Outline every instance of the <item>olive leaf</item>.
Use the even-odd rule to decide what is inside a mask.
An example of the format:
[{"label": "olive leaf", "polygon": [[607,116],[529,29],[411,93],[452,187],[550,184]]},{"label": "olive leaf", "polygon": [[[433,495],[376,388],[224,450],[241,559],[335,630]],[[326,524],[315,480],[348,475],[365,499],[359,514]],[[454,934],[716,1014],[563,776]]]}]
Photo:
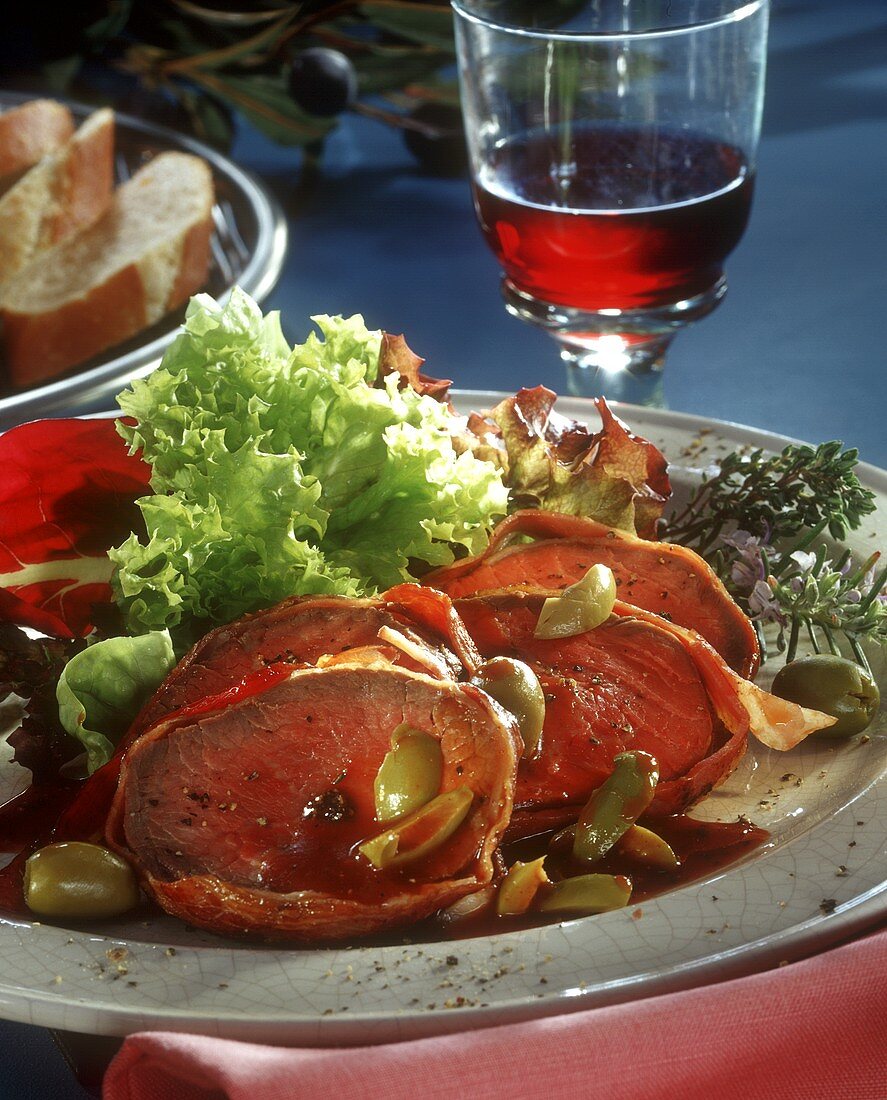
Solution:
[{"label": "olive leaf", "polygon": [[457,108],[460,106],[460,94],[458,82],[454,80],[445,80],[433,76],[420,82],[407,82],[404,87],[404,92],[411,98],[443,104]]},{"label": "olive leaf", "polygon": [[166,66],[168,72],[190,72],[195,68],[216,70],[241,61],[275,44],[294,17],[295,9],[284,13],[280,19],[258,31],[255,35],[241,39],[223,47],[177,59]]},{"label": "olive leaf", "polygon": [[106,14],[87,27],[84,32],[84,36],[90,47],[94,49],[98,49],[119,35],[124,30],[132,12],[135,0],[115,0],[106,5],[107,10]]},{"label": "olive leaf", "polygon": [[352,59],[358,75],[359,87],[362,94],[378,94],[398,89],[427,77],[429,67],[426,52],[419,52],[409,55],[401,55],[396,58],[376,55],[369,55]]},{"label": "olive leaf", "polygon": [[450,54],[455,52],[452,11],[448,5],[418,5],[400,0],[376,0],[360,5],[358,11],[378,27],[413,41],[433,46]]},{"label": "olive leaf", "polygon": [[190,89],[176,88],[177,92],[190,117],[196,137],[223,151],[230,149],[233,139],[234,130],[232,118],[222,103],[213,96],[207,94],[199,95]]},{"label": "olive leaf", "polygon": [[190,74],[192,80],[241,112],[261,131],[272,140],[282,145],[299,145],[322,138],[334,125],[333,121],[308,115],[297,106],[289,95],[282,75],[255,74],[247,76],[236,76],[199,71]]}]

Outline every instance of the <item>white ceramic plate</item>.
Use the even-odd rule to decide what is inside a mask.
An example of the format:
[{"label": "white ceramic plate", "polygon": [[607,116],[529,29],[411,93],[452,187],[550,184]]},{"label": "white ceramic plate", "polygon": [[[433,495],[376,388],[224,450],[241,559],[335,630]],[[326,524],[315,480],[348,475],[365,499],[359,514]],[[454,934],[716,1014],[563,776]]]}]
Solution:
[{"label": "white ceramic plate", "polygon": [[[168,917],[97,926],[94,933],[18,921],[0,921],[0,1016],[78,1032],[120,1035],[143,1029],[184,1030],[263,1042],[311,1045],[369,1043],[470,1028],[601,1005],[716,981],[790,961],[850,936],[887,915],[887,716],[883,712],[867,740],[809,743],[782,754],[754,745],[726,786],[707,799],[694,815],[731,820],[742,812],[771,832],[768,844],[728,870],[625,910],[525,931],[457,941],[332,950],[257,948],[196,933]],[[786,439],[743,427],[679,414],[625,406],[619,411],[634,429],[653,440],[670,457],[678,490],[723,450],[745,445],[780,450]],[[862,465],[860,479],[878,495],[879,512],[850,540],[860,554],[887,543],[887,472]],[[591,403],[563,398],[558,408],[567,415],[596,420]],[[496,394],[462,394],[457,401],[462,409],[494,404]],[[887,697],[887,662],[881,654],[875,672]]]}]

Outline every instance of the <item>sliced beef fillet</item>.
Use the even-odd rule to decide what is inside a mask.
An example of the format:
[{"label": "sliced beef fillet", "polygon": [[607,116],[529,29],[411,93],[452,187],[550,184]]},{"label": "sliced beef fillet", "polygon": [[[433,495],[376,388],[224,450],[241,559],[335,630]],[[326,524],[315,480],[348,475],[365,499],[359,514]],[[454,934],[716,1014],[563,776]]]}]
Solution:
[{"label": "sliced beef fillet", "polygon": [[[677,812],[712,788],[709,776],[697,788],[690,779],[704,760],[732,740],[713,708],[694,661],[681,642],[656,623],[614,616],[597,629],[562,639],[537,639],[533,633],[545,595],[514,591],[457,600],[457,607],[484,656],[507,655],[527,662],[538,675],[547,699],[541,753],[534,759],[521,759],[514,803],[518,811],[531,813],[569,807],[568,818],[611,773],[616,754],[637,748],[653,755],[661,766],[657,800],[668,802],[667,812]],[[723,764],[728,772],[744,750],[747,721]],[[518,813],[511,835],[523,830],[523,815]],[[669,796],[679,786],[680,798]]]},{"label": "sliced beef fillet", "polygon": [[458,679],[476,668],[479,658],[447,595],[412,583],[395,587],[377,599],[356,599],[345,597],[296,597],[216,629],[202,638],[173,670],[137,718],[128,736],[132,739],[170,713],[209,695],[223,691],[261,668],[283,662],[310,665],[339,654],[353,655],[359,650],[368,664],[376,654],[391,663],[444,678]]},{"label": "sliced beef fillet", "polygon": [[563,639],[538,639],[534,631],[546,594],[512,590],[456,600],[456,607],[483,656],[505,655],[523,660],[536,671],[547,697],[541,751],[536,758],[520,760],[510,839],[575,820],[576,811],[611,772],[616,754],[633,748],[648,752],[659,761],[660,779],[650,813],[662,815],[680,813],[725,779],[743,756],[749,731],[774,748],[788,748],[815,729],[830,724],[832,719],[773,697],[737,675],[711,647],[694,632],[662,620],[659,616],[618,601],[610,619],[598,628]]},{"label": "sliced beef fillet", "polygon": [[[644,540],[588,519],[536,510],[517,512],[498,525],[485,553],[432,573],[424,581],[456,597],[513,587],[524,589],[560,589],[579,580],[593,564],[602,563],[613,570],[621,599],[697,631],[723,656],[727,663],[743,677],[753,677],[759,665],[759,648],[753,627],[708,564],[693,551],[675,545]],[[509,544],[518,536],[531,536],[535,542]]]},{"label": "sliced beef fillet", "polygon": [[[519,737],[514,719],[477,688],[394,667],[364,667],[358,664],[281,671],[262,690],[221,707],[199,703],[162,720],[142,734],[126,751],[106,830],[106,841],[134,864],[146,891],[168,912],[213,932],[309,942],[338,940],[407,925],[487,885],[494,874],[493,855],[511,815]],[[378,870],[357,847],[387,829],[375,819],[374,782],[396,727],[405,722],[439,740],[443,761],[441,793],[466,786],[474,796],[467,816],[452,835],[423,858],[397,869]]]}]

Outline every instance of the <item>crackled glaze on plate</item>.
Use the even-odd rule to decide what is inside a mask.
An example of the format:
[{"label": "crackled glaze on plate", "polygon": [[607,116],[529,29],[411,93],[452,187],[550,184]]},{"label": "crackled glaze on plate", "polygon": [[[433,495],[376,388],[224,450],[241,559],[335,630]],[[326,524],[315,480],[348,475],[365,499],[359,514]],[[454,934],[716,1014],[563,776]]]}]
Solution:
[{"label": "crackled glaze on plate", "polygon": [[[0,920],[0,1016],[67,1030],[116,1035],[147,1029],[191,1031],[256,1041],[310,1045],[371,1043],[465,1029],[596,1006],[724,979],[796,959],[854,934],[887,915],[887,715],[883,712],[865,737],[836,743],[810,741],[785,754],[753,744],[731,780],[694,811],[694,816],[730,820],[743,813],[772,834],[766,846],[723,872],[628,909],[534,929],[458,941],[322,950],[267,948],[241,944],[192,931],[171,918],[131,919],[75,931],[24,921]],[[669,458],[678,495],[691,483],[695,471],[738,445],[780,450],[786,439],[732,424],[628,406],[619,410],[633,429],[653,440]],[[858,469],[862,482],[877,493],[879,512],[848,540],[860,556],[887,545],[887,473],[865,464]],[[565,414],[595,421],[596,413],[587,401],[562,399],[557,406]],[[457,398],[462,410],[492,405],[498,395],[471,393]],[[875,673],[887,697],[887,659],[878,653]]]}]

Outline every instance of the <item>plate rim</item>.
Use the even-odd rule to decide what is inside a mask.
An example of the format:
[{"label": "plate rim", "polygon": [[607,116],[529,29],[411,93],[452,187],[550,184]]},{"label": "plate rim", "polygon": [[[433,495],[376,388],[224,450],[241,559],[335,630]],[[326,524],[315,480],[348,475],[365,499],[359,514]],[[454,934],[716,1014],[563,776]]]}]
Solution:
[{"label": "plate rim", "polygon": [[[281,1044],[352,1045],[426,1036],[541,1017],[617,1003],[739,977],[784,960],[801,958],[858,933],[887,915],[887,851],[879,851],[881,881],[841,903],[836,913],[815,915],[762,936],[646,972],[625,975],[587,987],[558,987],[541,996],[507,997],[486,1004],[405,1012],[400,1008],[358,1010],[342,1015],[260,1012],[246,1015],[236,1001],[226,1008],[218,1004],[210,1011],[183,1004],[155,1005],[121,1004],[99,996],[88,1002],[59,988],[21,988],[0,979],[0,1016],[46,1026],[121,1035],[137,1030],[181,1030]],[[259,964],[276,957],[329,960],[331,972],[345,958],[355,960],[385,953],[388,963],[400,952],[416,951],[427,958],[465,951],[468,943],[492,944],[494,951],[513,952],[508,942],[527,933],[507,932],[475,939],[382,948],[235,948],[226,940],[210,947],[176,948],[176,958],[193,953],[206,959],[246,951]],[[793,440],[780,434],[738,423],[693,414],[614,403],[613,408],[635,430],[643,431],[651,424],[693,435],[705,427],[726,435],[725,439],[778,450]],[[887,796],[884,770],[854,794],[829,817],[773,851],[784,851],[857,807]],[[79,933],[28,922],[0,919],[0,961],[7,955],[9,937],[29,928],[39,942],[48,934],[74,939]],[[160,943],[85,933],[95,952],[133,948],[157,957],[164,950]],[[462,407],[491,404],[507,395],[499,391],[455,390],[452,395]],[[860,462],[860,480],[887,497],[887,470]],[[589,398],[559,397],[557,407],[567,415],[593,414],[594,407]],[[766,849],[702,882],[717,882],[759,866]],[[543,927],[540,941],[581,925],[583,921],[569,921]],[[700,888],[699,881],[662,897],[667,898]]]}]

